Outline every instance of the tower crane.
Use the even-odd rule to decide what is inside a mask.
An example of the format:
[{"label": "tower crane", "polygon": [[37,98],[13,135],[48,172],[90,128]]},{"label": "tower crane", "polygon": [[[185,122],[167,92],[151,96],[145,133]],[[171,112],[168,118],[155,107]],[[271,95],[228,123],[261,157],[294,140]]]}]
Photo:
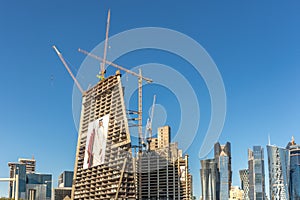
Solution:
[{"label": "tower crane", "polygon": [[156,95],[154,95],[153,99],[153,103],[151,109],[150,115],[148,119],[147,120],[146,129],[145,133],[146,131],[147,146],[148,144],[147,148],[149,152],[150,150],[150,144],[152,140],[152,123],[154,115],[154,111],[156,99]]},{"label": "tower crane", "polygon": [[105,63],[120,70],[125,71],[125,72],[134,76],[138,77],[138,126],[139,144],[139,152],[143,151],[142,150],[143,141],[142,132],[142,84],[143,80],[147,82],[148,83],[152,83],[153,81],[152,79],[142,76],[142,72],[140,68],[139,71],[139,73],[136,73],[123,67],[98,56],[93,54],[89,52],[79,48],[78,51],[95,59]]},{"label": "tower crane", "polygon": [[81,86],[70,69],[62,55],[56,47],[54,44],[52,47],[55,51],[63,64],[74,81],[76,85],[80,91],[82,95],[85,93]]}]

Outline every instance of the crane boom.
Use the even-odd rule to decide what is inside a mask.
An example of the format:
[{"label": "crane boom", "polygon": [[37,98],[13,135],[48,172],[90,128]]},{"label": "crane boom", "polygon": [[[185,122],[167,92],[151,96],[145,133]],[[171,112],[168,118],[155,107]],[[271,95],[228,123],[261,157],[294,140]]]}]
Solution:
[{"label": "crane boom", "polygon": [[149,137],[152,138],[152,123],[154,115],[154,111],[156,99],[156,95],[154,95],[153,100],[153,101],[150,117],[150,124],[149,128],[150,132]]},{"label": "crane boom", "polygon": [[102,59],[100,73],[102,78],[104,78],[105,74],[105,68],[107,52],[108,38],[109,34],[110,20],[110,11],[109,9],[107,19],[106,30],[106,34],[104,48],[103,61]]},{"label": "crane boom", "polygon": [[144,80],[149,83],[152,83],[153,81],[152,79],[144,77],[139,74],[125,68],[112,62],[105,60],[104,59],[89,52],[85,50],[79,48],[78,51],[95,59],[101,61],[103,61],[107,64],[114,67],[126,72],[127,73],[135,76],[140,77]]},{"label": "crane boom", "polygon": [[74,81],[76,85],[82,94],[84,94],[84,91],[79,83],[70,69],[67,64],[65,60],[62,55],[56,47],[54,44],[53,46],[52,46],[55,51],[63,64]]},{"label": "crane boom", "polygon": [[13,178],[0,178],[0,182],[1,182],[4,181],[2,182],[14,181],[17,179]]},{"label": "crane boom", "polygon": [[148,145],[147,148],[149,152],[150,150],[150,144],[152,141],[152,123],[154,115],[154,111],[156,99],[156,95],[154,95],[153,99],[153,103],[151,109],[150,115],[147,121],[145,135],[146,135],[147,145]]}]

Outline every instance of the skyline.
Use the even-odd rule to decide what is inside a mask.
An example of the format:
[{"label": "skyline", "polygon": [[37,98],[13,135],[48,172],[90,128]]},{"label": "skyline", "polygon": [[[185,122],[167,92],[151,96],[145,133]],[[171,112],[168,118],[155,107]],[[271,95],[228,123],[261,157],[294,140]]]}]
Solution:
[{"label": "skyline", "polygon": [[[131,3],[119,2],[94,1],[87,3],[77,1],[51,2],[43,3],[33,1],[24,3],[4,2],[0,9],[1,41],[2,46],[0,64],[2,72],[0,76],[1,88],[5,95],[0,101],[2,111],[0,129],[3,143],[0,150],[7,153],[1,156],[0,177],[8,177],[8,161],[16,161],[20,157],[29,157],[33,155],[37,161],[37,171],[53,174],[53,182],[63,170],[73,170],[77,137],[77,132],[72,113],[72,94],[73,82],[52,49],[52,45],[57,45],[65,57],[72,65],[72,69],[75,74],[85,57],[76,51],[79,47],[90,51],[104,39],[106,16],[108,8],[112,11],[110,36],[129,29],[149,26],[169,28],[184,33],[202,45],[215,62],[222,76],[225,86],[227,98],[227,114],[224,129],[219,140],[221,144],[230,141],[232,145],[232,155],[233,185],[240,185],[238,171],[247,167],[247,149],[255,145],[263,146],[267,156],[265,146],[268,142],[268,133],[271,138],[271,143],[284,147],[293,135],[298,142],[300,126],[298,122],[300,110],[299,80],[300,70],[299,66],[300,44],[298,23],[300,3],[295,1],[289,2],[274,2],[270,4],[257,1],[244,4],[238,1],[222,2],[217,3],[207,2],[174,3],[174,7],[170,7],[171,1],[160,2],[159,6],[146,2],[132,1]],[[187,63],[173,55],[158,51],[146,50],[127,54],[116,61],[123,66],[136,66],[144,63],[153,62],[163,63],[172,67],[188,77],[196,91],[201,104],[201,117],[200,126],[195,139],[187,152],[190,156],[190,165],[194,180],[194,194],[199,197],[201,189],[196,187],[200,181],[200,161],[198,154],[210,117],[210,107],[209,96],[204,81],[195,76]],[[162,115],[167,111],[166,120],[154,118],[154,130],[160,125],[170,125],[175,133],[180,119],[176,109],[178,104],[171,92],[165,88],[146,85],[144,92],[144,112],[146,113],[152,102],[153,93],[157,93],[157,103],[161,105],[156,110],[157,115]],[[0,196],[6,194],[7,183],[0,183]],[[10,151],[12,142],[19,147]]]}]

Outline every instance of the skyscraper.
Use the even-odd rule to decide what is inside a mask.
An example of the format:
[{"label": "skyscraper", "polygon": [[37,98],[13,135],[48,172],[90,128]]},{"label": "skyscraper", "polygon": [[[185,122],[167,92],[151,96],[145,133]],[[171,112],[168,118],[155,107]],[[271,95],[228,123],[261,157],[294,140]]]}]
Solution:
[{"label": "skyscraper", "polygon": [[269,183],[270,199],[290,200],[288,187],[289,185],[289,151],[286,149],[275,146],[267,145],[268,158],[269,172]]},{"label": "skyscraper", "polygon": [[133,162],[131,152],[131,142],[124,100],[123,88],[121,82],[120,73],[100,81],[93,87],[84,93],[82,99],[82,105],[78,138],[76,157],[75,161],[72,199],[76,200],[83,199],[101,199],[105,200],[116,199],[134,199],[136,194],[135,188],[136,188],[134,176]]},{"label": "skyscraper", "polygon": [[202,198],[204,200],[216,199],[219,200],[228,200],[230,196],[230,190],[232,181],[231,160],[231,146],[228,141],[225,145],[221,145],[217,142],[214,146],[214,159],[201,160],[201,168],[200,172],[201,176]]},{"label": "skyscraper", "polygon": [[253,146],[253,151],[249,149],[248,150],[248,160],[249,180],[249,198],[252,200],[264,200],[265,198],[265,182],[264,161],[264,149],[260,146]]},{"label": "skyscraper", "polygon": [[287,146],[288,151],[289,149],[290,155],[290,177],[289,188],[290,198],[293,199],[300,199],[300,145],[297,145],[294,140],[294,138],[292,138],[292,140]]},{"label": "skyscraper", "polygon": [[214,150],[215,160],[217,164],[219,175],[219,183],[217,182],[219,186],[219,194],[220,200],[224,200],[229,198],[231,185],[232,181],[231,161],[231,146],[229,142],[228,141],[225,145],[221,145],[217,142],[214,146]]},{"label": "skyscraper", "polygon": [[244,169],[239,171],[241,183],[241,187],[244,192],[243,197],[244,200],[249,200],[249,171],[248,169]]},{"label": "skyscraper", "polygon": [[218,171],[217,164],[215,161],[215,159],[208,159],[204,160],[201,160],[201,166],[200,173],[201,179],[202,199],[203,200],[216,200],[220,198],[217,195],[217,190],[219,190],[219,186],[217,186],[218,178]]}]

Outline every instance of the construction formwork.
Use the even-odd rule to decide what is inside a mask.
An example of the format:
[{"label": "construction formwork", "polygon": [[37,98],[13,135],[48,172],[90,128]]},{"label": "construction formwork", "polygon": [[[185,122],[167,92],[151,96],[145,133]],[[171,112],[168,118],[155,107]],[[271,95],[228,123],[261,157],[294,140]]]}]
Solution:
[{"label": "construction formwork", "polygon": [[[131,143],[123,95],[123,89],[121,83],[120,75],[116,75],[107,78],[101,81],[83,94],[82,102],[82,106],[78,139],[76,157],[74,171],[74,177],[72,191],[72,199],[76,200],[99,199],[103,200],[120,199],[136,199],[136,188],[133,169],[133,163],[131,151]],[[89,122],[90,123],[106,115],[109,115],[109,119],[106,144],[104,163],[97,166],[93,166],[88,168],[83,168]]]}]

